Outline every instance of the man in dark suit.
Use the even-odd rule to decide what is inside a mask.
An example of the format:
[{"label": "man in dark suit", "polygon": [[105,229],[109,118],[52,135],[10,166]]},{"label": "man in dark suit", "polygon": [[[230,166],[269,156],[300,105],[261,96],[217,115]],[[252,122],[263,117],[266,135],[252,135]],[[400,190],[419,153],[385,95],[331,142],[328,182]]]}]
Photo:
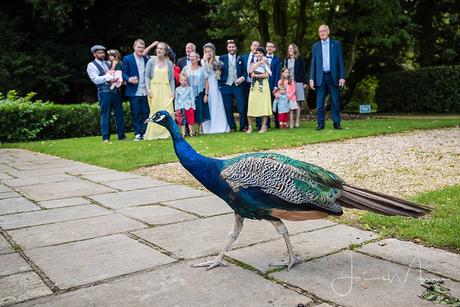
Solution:
[{"label": "man in dark suit", "polygon": [[326,94],[329,93],[331,105],[333,125],[335,129],[342,129],[340,124],[341,120],[340,113],[339,87],[343,87],[345,83],[344,72],[344,64],[342,48],[340,41],[330,39],[329,36],[330,31],[328,26],[323,24],[319,28],[320,41],[315,43],[312,48],[312,55],[310,77],[310,88],[317,91],[317,130],[324,130],[325,122],[325,117],[324,102]]},{"label": "man in dark suit", "polygon": [[148,58],[144,53],[145,47],[145,42],[141,39],[137,39],[133,44],[134,52],[128,55],[123,58],[122,69],[123,80],[126,82],[126,86],[125,95],[129,98],[133,121],[133,127],[135,136],[134,141],[139,141],[143,139],[143,136],[146,130],[145,120],[149,117],[149,109],[147,97],[147,90],[145,80],[145,69]]},{"label": "man in dark suit", "polygon": [[185,50],[186,56],[182,57],[177,60],[177,65],[180,69],[182,72],[182,69],[190,63],[190,59],[189,57],[191,52],[196,52],[196,45],[193,43],[190,42],[186,44]]},{"label": "man in dark suit", "polygon": [[[272,42],[267,42],[266,44],[267,56],[267,60],[270,67],[272,73],[269,79],[269,84],[272,95],[272,103],[274,98],[274,93],[277,89],[281,71],[280,61],[279,57],[274,54],[276,51],[276,45]],[[274,112],[274,116],[275,128],[279,128],[279,124],[276,111]],[[267,126],[270,126],[270,118],[267,122]]]},{"label": "man in dark suit", "polygon": [[222,62],[221,75],[219,82],[219,87],[222,96],[228,124],[232,132],[236,130],[236,126],[233,115],[232,99],[235,98],[237,105],[237,110],[239,114],[240,126],[240,131],[243,131],[247,129],[247,103],[244,96],[243,88],[247,75],[246,69],[243,59],[236,54],[237,48],[235,41],[231,40],[227,40],[227,49],[228,53],[219,57],[219,60]]}]

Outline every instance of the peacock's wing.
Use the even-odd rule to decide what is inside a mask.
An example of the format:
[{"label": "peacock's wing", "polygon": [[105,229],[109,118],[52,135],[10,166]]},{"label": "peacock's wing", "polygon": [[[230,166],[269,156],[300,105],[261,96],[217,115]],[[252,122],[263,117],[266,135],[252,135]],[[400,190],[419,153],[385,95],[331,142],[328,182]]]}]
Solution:
[{"label": "peacock's wing", "polygon": [[236,193],[241,189],[257,188],[270,195],[273,195],[288,202],[296,205],[307,204],[312,204],[323,210],[334,212],[341,212],[341,206],[335,203],[340,196],[343,180],[332,172],[318,166],[293,159],[283,155],[272,153],[254,153],[240,156],[226,161],[220,175],[231,187]]}]

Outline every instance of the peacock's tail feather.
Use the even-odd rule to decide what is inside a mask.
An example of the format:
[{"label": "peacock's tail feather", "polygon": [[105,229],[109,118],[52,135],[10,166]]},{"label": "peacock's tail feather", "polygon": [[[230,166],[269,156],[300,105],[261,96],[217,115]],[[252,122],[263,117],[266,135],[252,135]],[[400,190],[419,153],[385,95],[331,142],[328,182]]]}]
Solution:
[{"label": "peacock's tail feather", "polygon": [[344,184],[342,188],[341,196],[337,201],[344,207],[360,209],[386,215],[397,215],[413,217],[420,217],[430,212],[430,209],[412,202],[381,193],[359,188]]}]

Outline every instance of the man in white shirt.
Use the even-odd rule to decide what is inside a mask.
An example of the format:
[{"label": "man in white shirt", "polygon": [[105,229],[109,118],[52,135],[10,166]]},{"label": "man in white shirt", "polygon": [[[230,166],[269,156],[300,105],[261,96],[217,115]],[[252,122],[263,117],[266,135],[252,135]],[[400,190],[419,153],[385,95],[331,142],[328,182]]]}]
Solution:
[{"label": "man in white shirt", "polygon": [[94,58],[94,60],[87,65],[87,73],[91,81],[96,85],[100,109],[101,115],[101,119],[100,123],[103,142],[108,143],[110,139],[110,114],[112,109],[114,110],[117,132],[119,140],[125,140],[123,111],[118,87],[111,89],[110,82],[113,78],[111,74],[107,74],[110,68],[110,62],[104,60],[106,48],[100,45],[96,45],[91,48]]}]

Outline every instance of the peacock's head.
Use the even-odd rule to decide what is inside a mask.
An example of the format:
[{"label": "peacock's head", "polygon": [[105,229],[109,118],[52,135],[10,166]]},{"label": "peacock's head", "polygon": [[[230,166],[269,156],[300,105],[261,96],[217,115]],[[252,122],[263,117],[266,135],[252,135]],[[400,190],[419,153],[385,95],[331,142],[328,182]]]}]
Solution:
[{"label": "peacock's head", "polygon": [[152,122],[158,124],[162,126],[166,126],[170,119],[171,119],[171,115],[167,111],[163,110],[161,110],[157,112],[152,116],[145,121],[145,123]]}]

